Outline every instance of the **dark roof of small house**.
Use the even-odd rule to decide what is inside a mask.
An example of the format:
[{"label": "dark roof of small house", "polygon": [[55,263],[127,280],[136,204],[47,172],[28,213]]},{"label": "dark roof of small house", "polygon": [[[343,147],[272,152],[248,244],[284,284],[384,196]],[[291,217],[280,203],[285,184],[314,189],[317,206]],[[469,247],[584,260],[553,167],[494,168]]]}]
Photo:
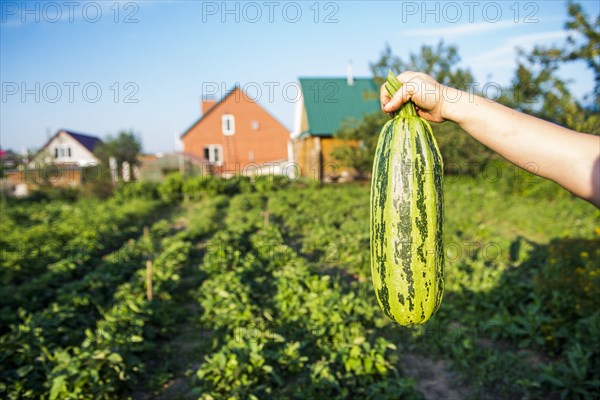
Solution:
[{"label": "dark roof of small house", "polygon": [[66,130],[58,130],[64,132],[71,136],[75,139],[87,149],[92,153],[97,144],[103,142],[99,138],[89,135]]},{"label": "dark roof of small house", "polygon": [[380,110],[379,93],[379,87],[372,78],[354,78],[352,85],[348,85],[347,78],[299,78],[308,124],[308,130],[301,132],[301,136],[308,135],[326,137],[331,137],[341,127],[342,121],[348,118],[360,119],[367,114]]}]

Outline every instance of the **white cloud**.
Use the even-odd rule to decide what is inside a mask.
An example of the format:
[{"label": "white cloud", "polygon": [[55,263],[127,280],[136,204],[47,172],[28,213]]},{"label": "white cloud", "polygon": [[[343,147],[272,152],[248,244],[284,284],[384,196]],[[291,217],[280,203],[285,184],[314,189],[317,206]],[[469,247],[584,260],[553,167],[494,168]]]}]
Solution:
[{"label": "white cloud", "polygon": [[511,37],[504,41],[500,46],[476,55],[468,57],[464,57],[465,64],[478,68],[486,67],[499,68],[514,67],[516,57],[517,47],[528,50],[537,45],[549,44],[558,41],[563,43],[569,33],[563,30],[561,31],[552,31],[528,34]]},{"label": "white cloud", "polygon": [[402,36],[421,37],[434,37],[453,38],[468,35],[480,34],[486,32],[499,29],[505,29],[516,25],[514,21],[510,20],[503,20],[495,23],[485,22],[458,24],[458,25],[440,28],[416,29],[401,32]]}]

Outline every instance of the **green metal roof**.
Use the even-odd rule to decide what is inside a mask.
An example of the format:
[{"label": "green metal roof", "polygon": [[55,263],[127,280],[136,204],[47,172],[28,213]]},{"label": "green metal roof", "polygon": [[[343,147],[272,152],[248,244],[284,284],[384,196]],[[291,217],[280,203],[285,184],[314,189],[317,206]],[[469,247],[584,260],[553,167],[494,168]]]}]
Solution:
[{"label": "green metal roof", "polygon": [[379,88],[372,78],[354,78],[353,85],[348,85],[346,78],[299,78],[308,122],[308,134],[315,136],[331,137],[339,129],[344,119],[351,117],[358,119],[369,113],[380,110],[379,95]]}]

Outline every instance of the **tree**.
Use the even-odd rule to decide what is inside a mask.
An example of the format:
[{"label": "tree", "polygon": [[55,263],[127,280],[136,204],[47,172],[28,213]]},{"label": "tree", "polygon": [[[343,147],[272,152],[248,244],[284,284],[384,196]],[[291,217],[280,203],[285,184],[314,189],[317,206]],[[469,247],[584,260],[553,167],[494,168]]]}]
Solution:
[{"label": "tree", "polygon": [[[514,76],[509,86],[502,89],[498,102],[518,110],[581,132],[600,134],[600,18],[592,19],[585,14],[581,5],[570,1],[568,5],[568,19],[565,25],[568,35],[564,46],[545,48],[539,46],[529,53],[520,51]],[[406,61],[393,54],[390,46],[386,45],[378,60],[370,65],[374,78],[378,84],[382,84],[390,68],[396,73],[408,70],[426,72],[442,84],[468,91],[475,92],[473,85],[474,79],[470,70],[457,67],[460,60],[457,48],[440,42],[437,46],[422,46],[418,53],[410,54]],[[445,173],[477,173],[484,169],[490,161],[501,157],[479,143],[454,123],[432,124],[444,161]],[[336,149],[334,156],[345,166],[359,167],[362,171],[370,169],[375,151],[376,139],[382,126],[388,120],[384,113],[378,112],[360,121],[349,121],[335,134],[338,138],[359,140],[365,147],[357,149],[345,148]],[[583,62],[593,71],[595,78],[592,104],[584,105],[570,92],[566,81],[558,77],[557,71],[563,64],[576,61]]]},{"label": "tree", "polygon": [[[453,46],[446,46],[441,40],[436,47],[425,45],[415,54],[410,54],[407,61],[393,54],[390,47],[387,43],[378,60],[370,65],[375,81],[379,84],[383,83],[390,68],[396,73],[407,70],[421,71],[429,74],[443,84],[459,88],[463,90],[469,90],[475,79],[469,69],[463,69],[458,66],[460,59],[457,48]],[[471,137],[455,124],[432,124],[443,157],[445,161],[445,173],[476,173],[483,169],[491,159],[497,157],[494,153]],[[344,166],[353,168],[362,176],[371,169],[378,137],[381,127],[390,119],[385,113],[378,111],[366,116],[361,120],[346,120],[335,136],[341,139],[359,141],[360,147],[350,145],[337,148],[332,154]]]},{"label": "tree", "polygon": [[406,62],[392,53],[390,46],[386,44],[379,60],[370,64],[370,68],[376,81],[381,85],[385,80],[390,68],[397,73],[408,70],[424,72],[432,76],[440,83],[463,90],[468,90],[474,81],[474,77],[469,69],[465,69],[458,67],[460,60],[457,47],[452,45],[446,46],[442,40],[435,46],[423,45],[418,53],[414,53],[410,54]]},{"label": "tree", "polygon": [[357,173],[359,178],[365,177],[371,170],[377,141],[381,128],[389,119],[388,115],[378,110],[377,112],[365,115],[362,119],[348,119],[343,122],[341,127],[335,134],[336,137],[344,140],[358,142],[358,146],[352,145],[340,146],[333,150],[332,156],[342,164],[347,167],[353,168]]},{"label": "tree", "polygon": [[600,100],[600,16],[597,16],[595,21],[584,12],[581,5],[570,0],[567,7],[569,18],[565,24],[565,28],[568,32],[566,43],[561,47],[552,47],[548,48],[537,46],[531,54],[531,59],[538,62],[543,65],[550,65],[555,66],[561,63],[565,63],[577,61],[583,62],[594,72],[595,83],[593,94],[597,105]]},{"label": "tree", "polygon": [[101,161],[103,167],[108,168],[110,158],[114,157],[118,166],[117,171],[119,178],[122,178],[122,169],[121,167],[125,161],[131,166],[136,166],[139,164],[138,157],[142,148],[141,141],[131,132],[122,131],[114,138],[109,136],[107,140],[97,146],[94,152]]},{"label": "tree", "polygon": [[[518,64],[511,85],[499,101],[508,106],[578,131],[596,134],[600,134],[600,117],[598,113],[600,105],[600,16],[594,21],[585,14],[580,4],[568,2],[568,21],[564,24],[569,34],[563,46],[548,47],[536,46],[530,53],[520,52],[517,60]],[[595,82],[593,93],[583,96],[584,101],[593,98],[592,104],[584,105],[569,91],[566,81],[558,77],[557,72],[562,65],[575,61],[584,62],[594,72]]]}]

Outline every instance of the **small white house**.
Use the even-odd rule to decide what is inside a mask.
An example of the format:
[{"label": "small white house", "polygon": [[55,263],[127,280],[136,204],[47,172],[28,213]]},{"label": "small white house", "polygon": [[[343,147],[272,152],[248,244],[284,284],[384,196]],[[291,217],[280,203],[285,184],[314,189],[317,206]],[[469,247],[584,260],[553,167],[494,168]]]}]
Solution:
[{"label": "small white house", "polygon": [[102,140],[94,136],[83,134],[65,130],[59,130],[32,158],[29,164],[31,168],[41,164],[43,165],[52,163],[57,164],[64,164],[82,167],[89,165],[97,164],[101,161],[95,156],[93,152],[95,148]]}]

